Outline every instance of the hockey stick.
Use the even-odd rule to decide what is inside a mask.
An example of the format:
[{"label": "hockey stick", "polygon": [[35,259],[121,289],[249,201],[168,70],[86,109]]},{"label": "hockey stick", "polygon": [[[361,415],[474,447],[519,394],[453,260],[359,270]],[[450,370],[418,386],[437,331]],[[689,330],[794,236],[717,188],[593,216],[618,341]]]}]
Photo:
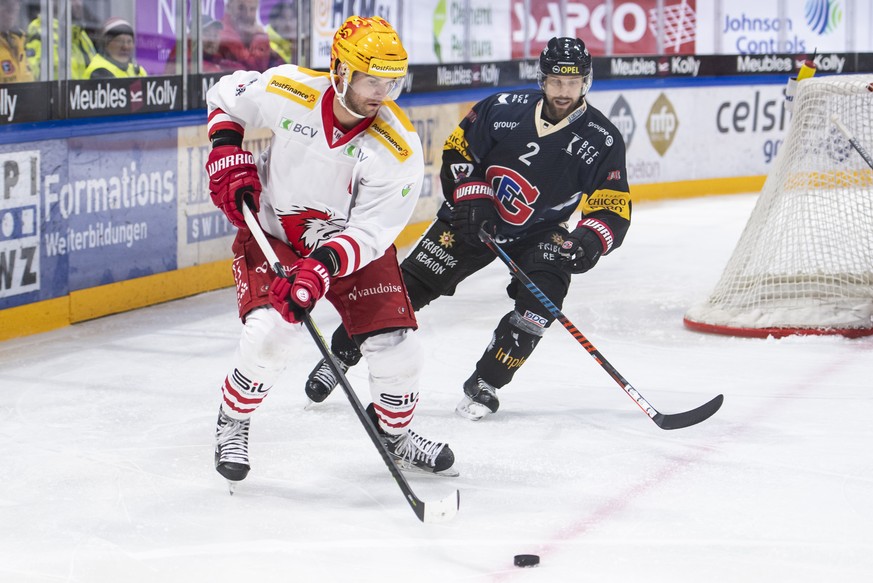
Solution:
[{"label": "hockey stick", "polygon": [[659,412],[616,370],[590,342],[543,293],[494,240],[492,236],[483,229],[479,233],[480,238],[510,269],[513,276],[528,289],[553,316],[562,324],[594,359],[659,427],[666,430],[688,427],[699,423],[707,419],[717,412],[723,401],[723,395],[719,394],[707,403],[695,409],[675,414],[664,414]]},{"label": "hockey stick", "polygon": [[873,158],[858,141],[848,129],[841,121],[835,113],[831,117],[831,121],[835,124],[837,128],[845,137],[853,147],[864,160],[871,169],[873,169]]},{"label": "hockey stick", "polygon": [[[416,496],[378,435],[378,431],[357,396],[308,312],[304,312],[302,320],[326,361],[330,364],[333,373],[338,379],[356,415],[366,431],[417,517],[424,523],[434,523],[445,522],[452,519],[458,511],[460,495],[458,489],[452,494],[434,503],[426,503]],[[275,273],[283,277],[287,277],[279,259],[247,204],[244,204],[242,210],[247,225]]]}]

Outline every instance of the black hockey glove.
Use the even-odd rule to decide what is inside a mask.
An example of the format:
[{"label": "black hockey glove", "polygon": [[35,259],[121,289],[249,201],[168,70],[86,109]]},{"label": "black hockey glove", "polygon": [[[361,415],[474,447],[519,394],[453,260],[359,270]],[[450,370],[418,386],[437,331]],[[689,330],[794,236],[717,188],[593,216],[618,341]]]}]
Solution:
[{"label": "black hockey glove", "polygon": [[562,243],[559,253],[561,257],[565,262],[564,268],[571,274],[581,274],[593,268],[604,251],[604,242],[599,234],[587,226],[578,226]]},{"label": "black hockey glove", "polygon": [[497,225],[498,215],[494,202],[493,192],[490,185],[485,182],[476,181],[464,183],[456,187],[453,194],[454,201],[451,218],[451,225],[465,242],[471,245],[482,245],[478,235],[480,228],[484,228],[488,233],[494,234]]}]

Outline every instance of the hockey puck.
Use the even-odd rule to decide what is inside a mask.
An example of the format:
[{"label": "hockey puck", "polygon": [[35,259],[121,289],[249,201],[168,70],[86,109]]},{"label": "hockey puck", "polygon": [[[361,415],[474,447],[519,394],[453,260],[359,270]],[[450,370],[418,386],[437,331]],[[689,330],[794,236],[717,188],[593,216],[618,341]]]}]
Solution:
[{"label": "hockey puck", "polygon": [[514,565],[518,567],[534,567],[538,565],[540,561],[540,557],[538,555],[530,554],[520,554],[514,556]]}]

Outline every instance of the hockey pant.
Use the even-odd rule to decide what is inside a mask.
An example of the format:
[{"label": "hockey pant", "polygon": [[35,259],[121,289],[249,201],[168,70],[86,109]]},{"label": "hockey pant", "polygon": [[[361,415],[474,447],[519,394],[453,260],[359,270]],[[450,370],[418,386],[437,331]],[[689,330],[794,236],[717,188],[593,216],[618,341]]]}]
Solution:
[{"label": "hockey pant", "polygon": [[[492,252],[483,246],[473,246],[466,243],[459,238],[449,224],[442,220],[436,219],[400,265],[411,306],[416,313],[435,299],[445,295],[453,295],[458,284],[496,259]],[[331,336],[331,352],[348,366],[354,366],[360,358],[359,344],[366,339],[367,335],[357,335],[352,339],[344,327],[340,325]]]},{"label": "hockey pant", "polygon": [[[261,404],[294,355],[297,347],[308,335],[302,324],[289,324],[273,309],[262,307],[247,314],[240,339],[231,368],[222,388],[223,410],[230,417],[241,420],[249,418]],[[369,336],[361,345],[361,352],[367,360],[370,373],[369,384],[372,399],[382,430],[392,434],[404,433],[412,419],[419,395],[419,381],[422,357],[417,338],[411,329],[399,329]]]}]

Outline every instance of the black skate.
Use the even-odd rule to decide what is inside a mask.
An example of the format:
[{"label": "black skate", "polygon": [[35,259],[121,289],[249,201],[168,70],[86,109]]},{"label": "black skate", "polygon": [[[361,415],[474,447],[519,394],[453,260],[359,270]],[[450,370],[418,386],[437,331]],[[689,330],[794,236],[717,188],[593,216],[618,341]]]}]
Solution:
[{"label": "black skate", "polygon": [[248,454],[248,439],[250,424],[250,420],[240,421],[229,417],[220,409],[216,427],[215,466],[217,471],[230,482],[231,494],[233,493],[233,483],[245,479],[250,469]]},{"label": "black skate", "polygon": [[366,409],[379,432],[380,438],[392,455],[397,466],[401,471],[431,474],[447,477],[457,477],[460,473],[453,467],[454,461],[454,455],[448,444],[429,440],[407,428],[406,432],[399,435],[392,435],[382,431],[372,404]]},{"label": "black skate", "polygon": [[[307,380],[305,387],[305,393],[312,403],[321,403],[330,395],[339,382],[330,365],[325,359],[322,359],[311,372]],[[338,359],[336,359],[343,373],[348,372],[349,366]]]},{"label": "black skate", "polygon": [[488,415],[495,413],[499,407],[499,401],[496,394],[497,389],[483,380],[475,373],[475,372],[468,380],[464,382],[463,387],[465,395],[461,402],[458,403],[455,410],[459,416],[472,420],[479,420]]}]

